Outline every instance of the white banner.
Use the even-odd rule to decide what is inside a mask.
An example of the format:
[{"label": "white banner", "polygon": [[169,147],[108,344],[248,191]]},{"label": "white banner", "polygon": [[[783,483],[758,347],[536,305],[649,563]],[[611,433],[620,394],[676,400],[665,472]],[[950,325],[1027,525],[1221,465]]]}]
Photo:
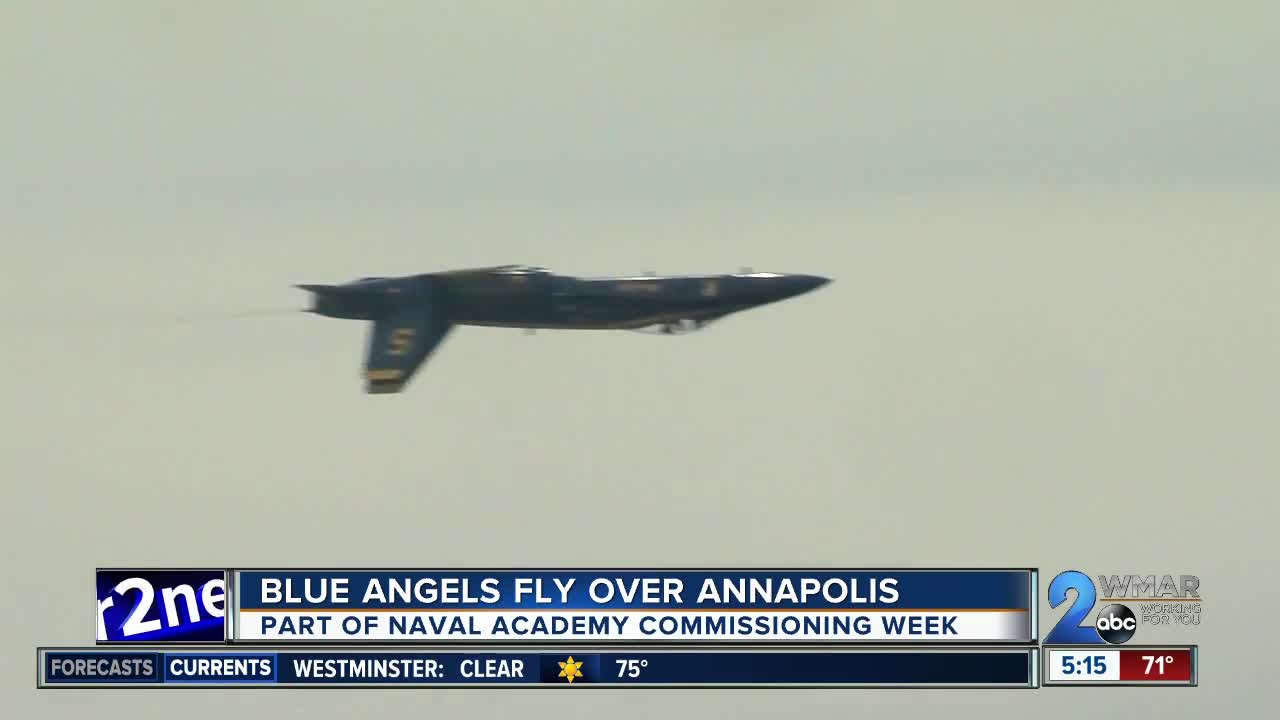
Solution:
[{"label": "white banner", "polygon": [[1015,610],[899,611],[833,610],[797,611],[534,610],[456,611],[338,611],[296,610],[240,610],[234,623],[236,641],[275,640],[296,642],[357,641],[542,641],[791,642],[1029,642],[1027,612]]}]

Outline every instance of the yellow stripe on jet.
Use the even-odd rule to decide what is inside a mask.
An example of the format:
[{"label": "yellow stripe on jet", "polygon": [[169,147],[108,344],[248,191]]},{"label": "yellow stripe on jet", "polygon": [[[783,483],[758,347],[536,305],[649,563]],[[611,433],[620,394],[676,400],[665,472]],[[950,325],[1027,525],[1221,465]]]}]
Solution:
[{"label": "yellow stripe on jet", "polygon": [[366,371],[367,379],[371,381],[392,381],[401,379],[404,375],[403,370],[397,369],[373,369]]}]

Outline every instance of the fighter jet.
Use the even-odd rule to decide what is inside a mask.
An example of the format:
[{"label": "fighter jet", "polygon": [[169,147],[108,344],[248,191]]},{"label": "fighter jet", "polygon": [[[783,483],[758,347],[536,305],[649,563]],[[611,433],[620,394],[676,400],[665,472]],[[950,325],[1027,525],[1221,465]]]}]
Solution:
[{"label": "fighter jet", "polygon": [[828,278],[812,275],[744,271],[735,274],[667,276],[652,275],[586,278],[556,274],[540,266],[507,265],[392,277],[366,277],[340,285],[302,284],[295,286],[311,293],[310,313],[332,318],[372,322],[365,363],[365,392],[372,394],[398,393],[456,325],[542,329],[617,329],[676,335],[698,330],[729,315],[804,294],[828,283]]}]

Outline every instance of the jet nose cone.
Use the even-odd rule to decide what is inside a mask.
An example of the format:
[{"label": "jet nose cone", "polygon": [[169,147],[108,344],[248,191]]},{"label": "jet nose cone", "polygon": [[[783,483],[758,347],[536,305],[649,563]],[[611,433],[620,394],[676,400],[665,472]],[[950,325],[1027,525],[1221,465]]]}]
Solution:
[{"label": "jet nose cone", "polygon": [[781,277],[776,287],[777,295],[782,299],[794,297],[807,293],[827,285],[832,280],[822,276],[802,274],[794,274]]},{"label": "jet nose cone", "polygon": [[818,289],[830,283],[832,280],[826,277],[814,275],[795,275],[793,281],[794,285],[798,290],[797,294],[808,292]]},{"label": "jet nose cone", "polygon": [[770,303],[791,298],[808,293],[830,283],[830,279],[822,276],[802,274],[788,274],[759,277],[754,281],[760,283],[747,286],[750,292],[760,304]]}]

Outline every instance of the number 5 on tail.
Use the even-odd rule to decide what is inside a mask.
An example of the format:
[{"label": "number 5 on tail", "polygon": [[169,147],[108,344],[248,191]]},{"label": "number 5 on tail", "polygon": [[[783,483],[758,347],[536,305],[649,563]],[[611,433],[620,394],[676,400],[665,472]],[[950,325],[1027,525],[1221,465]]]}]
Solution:
[{"label": "number 5 on tail", "polygon": [[412,346],[413,339],[416,334],[416,329],[412,328],[395,328],[390,334],[388,342],[389,346],[388,351],[388,355],[395,356],[400,356],[406,354]]}]

